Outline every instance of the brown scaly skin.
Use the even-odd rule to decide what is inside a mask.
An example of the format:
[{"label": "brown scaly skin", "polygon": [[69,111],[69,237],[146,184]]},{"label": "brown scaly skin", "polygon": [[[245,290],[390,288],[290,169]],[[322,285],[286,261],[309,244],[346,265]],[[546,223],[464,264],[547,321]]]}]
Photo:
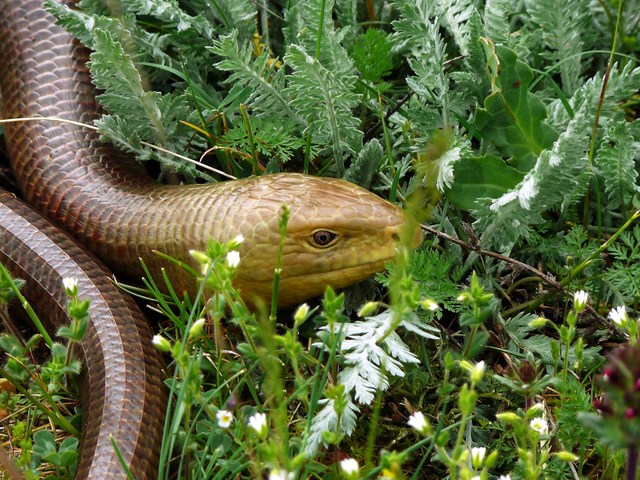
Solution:
[{"label": "brown scaly skin", "polygon": [[[255,296],[269,300],[279,237],[277,225],[281,205],[286,202],[291,211],[284,254],[279,306],[290,305],[322,293],[327,285],[339,288],[359,281],[382,269],[385,261],[393,258],[396,239],[404,222],[402,210],[363,189],[342,181],[291,174],[274,175],[209,185],[165,186],[153,183],[133,161],[100,142],[96,133],[84,128],[53,121],[8,124],[5,128],[12,167],[24,198],[39,211],[70,233],[114,270],[133,278],[142,276],[139,257],[144,259],[154,277],[160,278],[160,267],[166,267],[174,285],[194,292],[195,280],[187,277],[172,264],[161,260],[152,250],[160,251],[191,264],[189,249],[204,250],[209,237],[226,242],[241,233],[245,239],[240,249],[241,260],[236,285],[250,303]],[[37,117],[56,117],[92,124],[98,113],[86,63],[88,52],[56,25],[39,0],[0,0],[0,43],[3,53],[0,82],[3,100],[2,118]],[[324,248],[314,245],[313,236],[319,229],[337,234],[334,243]],[[106,424],[95,425],[90,423],[85,433],[85,442],[102,433],[96,429],[117,428]],[[133,380],[109,375],[108,380],[133,388]],[[112,367],[105,358],[104,370],[111,373]],[[91,378],[85,388],[93,389]],[[98,338],[95,349],[103,348]],[[138,352],[137,362],[145,362]]]},{"label": "brown scaly skin", "polygon": [[[240,233],[244,236],[237,286],[249,300],[253,294],[269,300],[274,267],[278,217],[281,204],[286,202],[291,207],[290,234],[284,254],[280,306],[290,305],[323,292],[327,284],[339,288],[366,278],[383,267],[383,263],[394,256],[394,241],[405,219],[401,209],[365,190],[340,180],[285,174],[208,185],[168,186],[152,182],[132,161],[100,142],[95,132],[72,125],[44,121],[6,125],[6,134],[13,169],[26,200],[78,239],[114,270],[139,278],[142,274],[138,258],[143,258],[158,279],[161,265],[174,270],[172,277],[183,281],[183,287],[193,291],[193,281],[151,252],[158,250],[191,264],[188,249],[203,249],[209,237],[226,242]],[[3,118],[50,116],[90,123],[97,117],[95,102],[86,67],[87,51],[56,26],[37,0],[1,0],[0,39],[4,52],[4,66],[0,73],[4,103]],[[324,229],[337,233],[340,238],[331,248],[314,249],[308,241],[315,229]]]},{"label": "brown scaly skin", "polygon": [[82,388],[82,405],[84,413],[83,438],[77,475],[81,479],[105,479],[126,478],[108,437],[112,435],[135,477],[140,479],[156,477],[166,400],[162,385],[161,369],[162,359],[151,343],[152,331],[140,310],[131,298],[113,285],[104,266],[70,237],[6,191],[0,189],[0,262],[12,271],[14,275],[27,281],[22,291],[53,337],[59,327],[68,323],[66,311],[67,298],[61,279],[68,277],[77,279],[81,298],[90,300],[90,321],[87,333],[80,344],[80,355],[83,361]]}]

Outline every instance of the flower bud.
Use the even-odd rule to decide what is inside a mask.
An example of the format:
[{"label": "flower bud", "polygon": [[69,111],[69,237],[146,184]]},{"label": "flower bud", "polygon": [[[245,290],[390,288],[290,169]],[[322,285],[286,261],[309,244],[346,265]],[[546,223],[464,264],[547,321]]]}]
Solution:
[{"label": "flower bud", "polygon": [[169,352],[171,349],[171,343],[167,339],[160,335],[155,335],[152,340],[153,345],[159,350],[165,352]]},{"label": "flower bud", "polygon": [[379,302],[376,302],[370,301],[361,307],[357,314],[360,318],[365,317],[370,315],[375,312],[379,305]]},{"label": "flower bud", "polygon": [[195,338],[201,335],[204,330],[205,322],[206,322],[204,318],[199,318],[201,319],[196,320],[191,326],[189,330],[188,337],[191,338]]},{"label": "flower bud", "polygon": [[78,282],[76,278],[70,277],[66,277],[61,281],[63,281],[63,285],[68,296],[76,296],[78,293]]}]

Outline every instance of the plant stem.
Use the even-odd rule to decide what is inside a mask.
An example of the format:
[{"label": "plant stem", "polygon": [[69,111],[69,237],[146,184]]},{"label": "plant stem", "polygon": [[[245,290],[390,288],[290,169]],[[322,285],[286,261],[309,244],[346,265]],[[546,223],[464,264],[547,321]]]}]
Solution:
[{"label": "plant stem", "polygon": [[635,443],[629,446],[628,451],[626,470],[626,480],[636,480],[638,476],[636,476],[638,465],[638,447]]}]

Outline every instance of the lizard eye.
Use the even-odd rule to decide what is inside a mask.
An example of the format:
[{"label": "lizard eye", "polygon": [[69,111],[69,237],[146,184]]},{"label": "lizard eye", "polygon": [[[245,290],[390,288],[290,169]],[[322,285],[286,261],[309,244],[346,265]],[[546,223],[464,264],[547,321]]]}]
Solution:
[{"label": "lizard eye", "polygon": [[311,239],[311,244],[316,247],[322,248],[326,248],[334,243],[338,236],[336,233],[326,230],[317,230],[312,234]]}]

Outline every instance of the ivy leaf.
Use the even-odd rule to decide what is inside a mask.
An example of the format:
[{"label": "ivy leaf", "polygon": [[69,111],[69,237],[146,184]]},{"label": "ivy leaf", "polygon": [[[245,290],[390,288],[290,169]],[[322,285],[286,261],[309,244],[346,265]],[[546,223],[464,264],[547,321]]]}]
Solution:
[{"label": "ivy leaf", "polygon": [[529,171],[542,151],[551,147],[558,135],[545,121],[547,116],[545,105],[536,95],[527,91],[534,76],[531,69],[523,62],[518,59],[514,51],[502,46],[494,46],[489,39],[482,39],[489,64],[498,67],[490,70],[492,93],[485,99],[484,106],[476,111],[475,126],[485,140],[492,143],[504,156],[512,157],[511,165],[524,172]]},{"label": "ivy leaf", "polygon": [[498,198],[516,186],[523,178],[523,173],[504,162],[501,158],[488,154],[483,156],[462,158],[454,165],[454,183],[447,192],[447,197],[454,205],[463,210],[470,210],[477,207],[476,200],[483,198]]}]

